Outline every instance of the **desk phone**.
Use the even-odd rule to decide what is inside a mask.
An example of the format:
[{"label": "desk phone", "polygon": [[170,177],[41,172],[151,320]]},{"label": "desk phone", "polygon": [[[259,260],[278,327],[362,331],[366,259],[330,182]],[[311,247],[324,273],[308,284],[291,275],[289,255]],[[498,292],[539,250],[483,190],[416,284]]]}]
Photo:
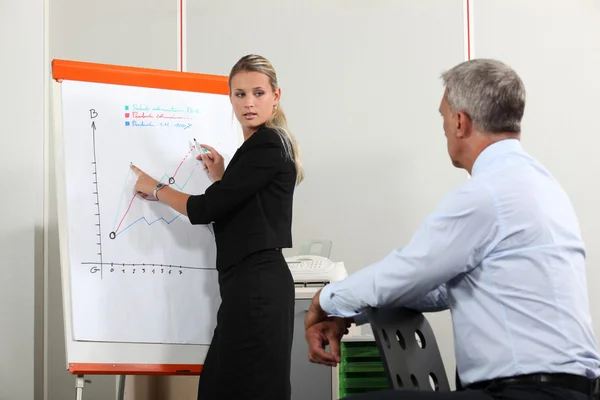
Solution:
[{"label": "desk phone", "polygon": [[335,262],[325,257],[313,255],[302,255],[300,256],[288,257],[286,260],[296,283],[326,283],[338,281],[348,276],[343,262]]}]

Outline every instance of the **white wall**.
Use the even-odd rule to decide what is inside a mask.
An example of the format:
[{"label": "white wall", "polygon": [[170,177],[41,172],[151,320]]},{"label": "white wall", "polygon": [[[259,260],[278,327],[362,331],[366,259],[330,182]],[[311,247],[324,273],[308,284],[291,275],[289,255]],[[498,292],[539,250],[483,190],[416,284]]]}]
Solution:
[{"label": "white wall", "polygon": [[[358,1],[278,0],[275,8],[272,1],[249,2],[237,0],[225,0],[212,3],[188,2],[188,70],[226,75],[240,56],[254,52],[268,57],[277,69],[282,90],[282,106],[298,139],[306,169],[306,180],[299,186],[295,200],[294,243],[321,237],[333,240],[332,258],[344,260],[350,272],[359,269],[387,254],[393,247],[404,243],[439,198],[457,183],[465,179],[465,174],[452,168],[447,155],[438,108],[443,89],[438,78],[442,71],[464,60],[462,0],[430,0],[426,2],[387,0]],[[250,23],[250,14],[259,16],[256,23]],[[214,35],[221,40],[207,40]]]},{"label": "white wall", "polygon": [[3,144],[0,148],[0,171],[3,177],[4,187],[0,202],[1,207],[0,240],[0,264],[2,271],[0,279],[0,399],[15,400],[41,399],[43,378],[43,350],[41,341],[43,324],[43,257],[44,99],[44,0],[25,1],[4,1],[0,6],[0,93],[0,135]]},{"label": "white wall", "polygon": [[474,51],[476,57],[498,58],[515,68],[522,78],[528,92],[523,128],[522,141],[525,149],[545,164],[565,188],[571,198],[579,218],[588,256],[588,284],[592,314],[597,340],[600,339],[600,293],[597,289],[600,276],[600,191],[598,187],[600,134],[598,115],[600,107],[600,2],[593,0],[568,1],[564,0],[497,0],[499,1],[474,1]]}]

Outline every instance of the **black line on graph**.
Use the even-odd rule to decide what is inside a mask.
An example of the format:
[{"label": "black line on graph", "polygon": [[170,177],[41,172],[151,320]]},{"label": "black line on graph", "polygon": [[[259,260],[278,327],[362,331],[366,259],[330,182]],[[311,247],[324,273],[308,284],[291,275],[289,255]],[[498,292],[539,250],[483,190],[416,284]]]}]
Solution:
[{"label": "black line on graph", "polygon": [[129,263],[107,262],[102,263],[94,262],[82,262],[81,265],[95,265],[117,267],[159,267],[179,269],[202,270],[212,270],[210,271],[216,270],[216,268],[198,267],[187,266],[175,265],[159,264],[147,263]]},{"label": "black line on graph", "polygon": [[[100,208],[99,199],[99,195],[97,173],[97,167],[96,144],[96,125],[94,120],[91,125],[92,130],[93,134],[93,151],[94,159],[93,163],[94,167],[94,171],[93,175],[95,179],[93,183],[95,185],[95,189],[94,194],[96,198],[95,206],[97,206],[97,210],[98,224],[96,224],[98,228],[98,242],[99,250],[98,254],[100,259],[100,264],[101,280],[103,277],[103,269],[102,267],[103,263],[102,250],[102,237]],[[94,110],[90,110],[90,114],[93,120],[98,114]]]}]

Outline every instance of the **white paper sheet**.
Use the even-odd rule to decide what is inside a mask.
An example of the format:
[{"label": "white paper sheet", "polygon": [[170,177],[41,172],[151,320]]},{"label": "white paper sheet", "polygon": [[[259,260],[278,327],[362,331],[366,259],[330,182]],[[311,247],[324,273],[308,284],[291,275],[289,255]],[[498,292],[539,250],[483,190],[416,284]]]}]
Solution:
[{"label": "white paper sheet", "polygon": [[137,176],[130,168],[131,163],[157,179],[187,193],[200,195],[212,183],[196,157],[199,153],[193,140],[213,146],[229,161],[239,144],[238,128],[227,96],[90,83],[64,81],[62,85],[63,133],[66,179],[74,340],[161,343],[210,344],[216,320],[216,311],[220,302],[215,264],[216,249],[211,225],[192,226],[187,218],[159,202],[148,201],[134,195],[134,186]]}]

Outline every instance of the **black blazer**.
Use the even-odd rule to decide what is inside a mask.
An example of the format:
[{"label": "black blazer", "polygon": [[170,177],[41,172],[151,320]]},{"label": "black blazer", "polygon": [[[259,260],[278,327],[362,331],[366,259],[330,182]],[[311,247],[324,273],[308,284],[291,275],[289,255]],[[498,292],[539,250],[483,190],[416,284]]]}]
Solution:
[{"label": "black blazer", "polygon": [[226,267],[238,262],[251,253],[267,249],[292,247],[292,218],[293,196],[296,183],[296,171],[294,162],[285,155],[282,139],[273,129],[262,127],[243,143],[233,156],[225,171],[221,180],[214,183],[201,195],[191,195],[187,202],[187,212],[191,224],[207,224],[213,222],[217,249],[217,267]]}]

